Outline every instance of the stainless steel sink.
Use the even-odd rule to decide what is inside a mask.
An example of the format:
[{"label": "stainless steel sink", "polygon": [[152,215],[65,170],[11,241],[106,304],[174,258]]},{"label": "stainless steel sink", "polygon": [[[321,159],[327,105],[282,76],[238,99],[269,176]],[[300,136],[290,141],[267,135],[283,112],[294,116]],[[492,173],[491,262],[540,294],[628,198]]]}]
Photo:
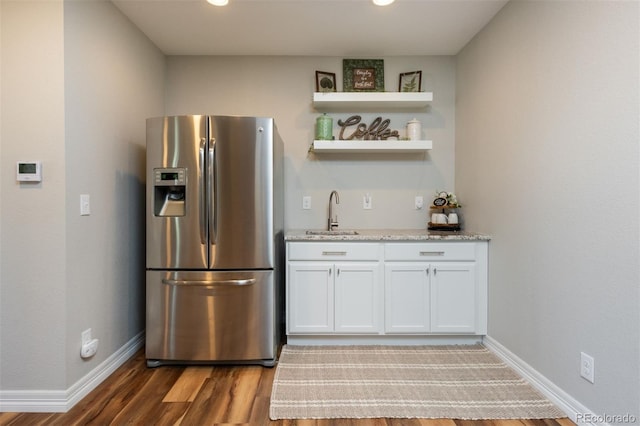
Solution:
[{"label": "stainless steel sink", "polygon": [[332,231],[326,230],[307,230],[306,233],[308,235],[358,235],[358,232],[353,230],[330,230]]}]

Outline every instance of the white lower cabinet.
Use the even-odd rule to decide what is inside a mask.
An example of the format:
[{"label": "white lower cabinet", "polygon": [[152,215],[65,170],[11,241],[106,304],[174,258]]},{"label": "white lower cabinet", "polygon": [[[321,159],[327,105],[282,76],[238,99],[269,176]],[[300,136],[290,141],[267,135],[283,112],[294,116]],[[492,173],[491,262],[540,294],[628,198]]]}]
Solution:
[{"label": "white lower cabinet", "polygon": [[477,283],[475,269],[475,263],[469,262],[456,262],[446,263],[434,263],[430,265],[431,286],[430,290],[431,298],[431,332],[438,333],[475,333],[478,329],[477,324],[478,310]]},{"label": "white lower cabinet", "polygon": [[426,333],[430,331],[430,283],[428,265],[399,263],[385,264],[385,333]]},{"label": "white lower cabinet", "polygon": [[477,313],[475,264],[471,262],[457,263],[412,263],[390,262],[385,265],[385,333],[474,333],[476,329],[476,321]]},{"label": "white lower cabinet", "polygon": [[348,242],[331,243],[325,242],[287,242],[287,275],[286,279],[287,333],[292,336],[315,335],[369,335],[373,334],[393,336],[460,335],[486,335],[487,295],[487,241],[473,242],[396,242],[374,243]]},{"label": "white lower cabinet", "polygon": [[344,263],[335,265],[334,294],[334,328],[336,332],[349,333],[378,333],[381,328],[379,320],[380,312],[379,305],[381,289],[379,274],[380,266],[378,262],[366,262],[362,263]]},{"label": "white lower cabinet", "polygon": [[[349,333],[354,334],[379,333],[382,327],[381,314],[381,299],[382,295],[380,253],[381,249],[378,244],[354,245],[311,243],[315,247],[309,247],[304,243],[289,243],[287,249],[289,259],[287,271],[287,333]],[[322,259],[344,259],[338,262],[327,262]],[[370,261],[360,261],[361,258],[370,258]]]},{"label": "white lower cabinet", "polygon": [[333,264],[320,262],[290,262],[288,266],[287,281],[287,331],[291,333],[315,333],[332,332],[334,328],[334,296],[333,273]]}]

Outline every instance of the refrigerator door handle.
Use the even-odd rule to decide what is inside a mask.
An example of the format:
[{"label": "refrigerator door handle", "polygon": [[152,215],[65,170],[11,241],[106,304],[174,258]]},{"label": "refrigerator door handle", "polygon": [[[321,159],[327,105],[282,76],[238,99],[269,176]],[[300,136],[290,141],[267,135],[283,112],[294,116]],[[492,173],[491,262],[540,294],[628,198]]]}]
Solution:
[{"label": "refrigerator door handle", "polygon": [[206,207],[207,205],[205,201],[206,200],[205,173],[205,159],[206,139],[201,137],[199,152],[199,167],[200,171],[199,176],[199,191],[200,209],[199,216],[200,232],[200,236],[201,244],[206,244],[206,238],[207,234],[206,229]]},{"label": "refrigerator door handle", "polygon": [[167,285],[174,286],[181,286],[185,285],[194,286],[247,286],[252,285],[256,283],[256,278],[250,278],[248,279],[241,279],[219,280],[184,280],[162,279],[162,283]]},{"label": "refrigerator door handle", "polygon": [[209,142],[209,161],[207,173],[207,191],[209,198],[208,202],[209,208],[209,244],[215,244],[217,231],[216,227],[215,216],[216,218],[215,211],[216,186],[215,177],[215,154],[216,142],[215,138],[211,138]]}]

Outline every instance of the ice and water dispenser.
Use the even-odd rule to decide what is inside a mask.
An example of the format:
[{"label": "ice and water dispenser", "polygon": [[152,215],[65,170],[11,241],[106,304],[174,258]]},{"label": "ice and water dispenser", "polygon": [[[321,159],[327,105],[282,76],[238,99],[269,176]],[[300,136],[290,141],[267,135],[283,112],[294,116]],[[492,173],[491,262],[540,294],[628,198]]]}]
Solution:
[{"label": "ice and water dispenser", "polygon": [[182,168],[156,168],[154,171],[154,216],[184,216],[186,209],[185,205],[186,193],[186,169]]}]

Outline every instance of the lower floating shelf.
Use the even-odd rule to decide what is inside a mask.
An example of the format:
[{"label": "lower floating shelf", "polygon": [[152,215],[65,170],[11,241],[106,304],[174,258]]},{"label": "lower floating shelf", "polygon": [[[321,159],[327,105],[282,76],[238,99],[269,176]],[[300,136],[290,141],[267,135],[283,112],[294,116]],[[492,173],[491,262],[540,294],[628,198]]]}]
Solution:
[{"label": "lower floating shelf", "polygon": [[313,151],[321,153],[353,153],[358,152],[381,153],[406,153],[423,152],[432,149],[432,141],[428,140],[408,141],[400,140],[316,140],[313,143]]}]

